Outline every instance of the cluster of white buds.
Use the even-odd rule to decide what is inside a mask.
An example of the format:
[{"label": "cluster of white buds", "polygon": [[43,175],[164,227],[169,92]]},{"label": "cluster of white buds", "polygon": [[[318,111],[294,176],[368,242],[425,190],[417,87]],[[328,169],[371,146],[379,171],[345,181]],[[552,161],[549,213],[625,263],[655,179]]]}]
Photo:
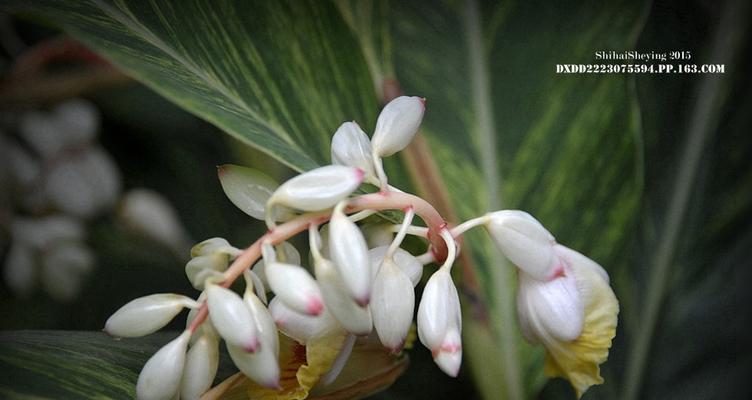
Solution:
[{"label": "cluster of white buds", "polygon": [[33,110],[2,118],[7,124],[7,135],[0,130],[0,167],[7,176],[0,176],[0,190],[8,199],[9,211],[9,215],[0,217],[10,219],[11,244],[5,259],[4,278],[7,285],[17,296],[29,296],[38,282],[52,298],[58,301],[71,301],[76,297],[94,265],[94,254],[86,244],[86,220],[112,208],[121,192],[120,174],[111,156],[95,141],[99,125],[99,113],[93,105],[83,100],[75,99],[60,103],[48,111]]},{"label": "cluster of white buds", "polygon": [[[502,211],[488,214],[451,228],[427,201],[389,186],[381,159],[405,148],[416,133],[423,117],[425,100],[415,97],[400,97],[387,104],[378,119],[372,141],[355,122],[345,122],[336,132],[332,141],[332,164],[300,174],[279,186],[269,177],[244,167],[229,165],[219,167],[219,176],[225,193],[235,205],[252,217],[265,220],[269,231],[245,250],[237,249],[221,238],[212,238],[193,247],[185,272],[194,287],[202,293],[194,300],[178,295],[152,295],[129,302],[109,319],[105,329],[110,335],[127,337],[148,334],[164,326],[184,307],[191,308],[186,331],[155,354],[140,373],[137,390],[140,399],[196,398],[209,388],[216,372],[219,340],[224,339],[231,358],[241,372],[260,385],[272,389],[280,388],[279,332],[302,345],[313,345],[319,339],[341,334],[347,337],[330,371],[319,377],[322,386],[332,381],[345,364],[356,337],[376,335],[388,352],[399,353],[407,342],[415,311],[415,287],[420,283],[425,264],[440,264],[426,283],[417,311],[418,338],[431,352],[439,368],[453,377],[459,373],[462,357],[462,320],[459,296],[450,272],[460,246],[455,238],[474,226],[485,226],[508,258],[520,268],[520,320],[527,339],[550,346],[563,342],[575,343],[588,328],[588,311],[597,291],[580,269],[593,270],[600,280],[606,275],[601,268],[578,253],[555,244],[552,236],[534,218],[520,211]],[[382,210],[397,210],[403,213],[402,223],[390,227],[389,242],[370,248],[358,222]],[[299,252],[286,240],[307,230],[312,264],[309,269],[302,265]],[[429,243],[426,253],[416,256],[400,247],[408,234],[425,238]],[[246,287],[243,298],[228,288],[242,274]],[[553,355],[560,368],[569,367],[565,356]],[[412,225],[415,216],[423,221],[424,226]],[[379,187],[375,192],[363,183]],[[269,302],[267,289],[274,294]],[[360,187],[366,194],[355,194]]]}]

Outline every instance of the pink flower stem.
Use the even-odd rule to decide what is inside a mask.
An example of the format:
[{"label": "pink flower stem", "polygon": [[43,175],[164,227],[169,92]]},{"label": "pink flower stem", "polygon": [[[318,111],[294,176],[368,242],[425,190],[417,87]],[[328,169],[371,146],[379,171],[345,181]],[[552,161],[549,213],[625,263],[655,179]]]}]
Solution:
[{"label": "pink flower stem", "polygon": [[[388,191],[358,196],[350,200],[345,212],[352,213],[367,209],[372,210],[388,210],[413,208],[418,216],[424,220],[429,230],[428,236],[435,261],[441,263],[446,259],[448,250],[446,243],[440,234],[441,230],[447,229],[447,224],[441,216],[430,203],[417,196],[403,192]],[[325,211],[314,213],[304,214],[297,218],[276,226],[258,239],[241,253],[227,269],[222,286],[228,287],[261,257],[261,248],[263,243],[269,242],[276,245],[305,230],[312,224],[319,225],[329,220],[331,216],[331,211]],[[208,307],[205,301],[188,329],[193,333],[208,316]]]}]

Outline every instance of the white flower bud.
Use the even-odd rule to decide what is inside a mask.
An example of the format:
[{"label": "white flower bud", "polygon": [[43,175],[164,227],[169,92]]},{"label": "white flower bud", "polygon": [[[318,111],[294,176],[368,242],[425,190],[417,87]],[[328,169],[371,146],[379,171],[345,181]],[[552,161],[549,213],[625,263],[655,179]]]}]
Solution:
[{"label": "white flower bud", "polygon": [[92,141],[95,137],[100,124],[99,112],[94,105],[87,101],[82,99],[73,99],[64,102],[56,106],[51,116],[52,117],[60,135],[65,137],[67,146],[79,146]]},{"label": "white flower bud", "polygon": [[24,140],[28,143],[35,153],[40,155],[44,160],[50,160],[67,147],[66,134],[61,134],[54,119],[44,113],[37,111],[31,111],[22,115],[19,122],[19,131]]},{"label": "white flower bud", "polygon": [[176,211],[169,201],[156,191],[145,189],[132,189],[125,194],[120,204],[118,215],[130,229],[166,247],[182,259],[186,256],[190,241],[187,232],[182,224]]},{"label": "white flower bud", "polygon": [[534,218],[525,212],[514,210],[504,210],[488,214],[489,218],[486,227],[499,248],[510,261],[523,271],[535,279],[546,281],[552,279],[561,272],[559,261],[555,255],[554,248],[555,241],[553,236]]},{"label": "white flower bud", "polygon": [[267,210],[277,204],[305,211],[316,211],[330,208],[348,196],[359,187],[364,178],[364,172],[358,168],[335,165],[330,165],[311,170],[295,177],[282,184],[272,195],[267,204]]},{"label": "white flower bud", "polygon": [[280,331],[289,337],[304,345],[311,340],[329,335],[341,328],[337,322],[326,309],[319,316],[313,316],[300,313],[293,309],[278,297],[276,297],[269,303],[269,310],[276,324]]},{"label": "white flower bud", "polygon": [[394,262],[391,258],[385,258],[375,279],[370,307],[373,318],[374,327],[383,345],[393,352],[399,352],[404,345],[407,334],[412,323],[415,298],[412,281]]},{"label": "white flower bud", "polygon": [[18,296],[26,296],[30,295],[34,286],[36,277],[38,270],[34,262],[34,255],[32,250],[23,244],[14,242],[10,248],[5,261],[4,275],[4,279],[9,288]]},{"label": "white flower bud", "polygon": [[93,147],[88,150],[75,156],[66,159],[58,164],[50,171],[45,180],[45,191],[52,204],[63,212],[82,217],[89,217],[108,209],[114,206],[120,194],[121,186],[121,179],[119,170],[109,154],[99,147]]},{"label": "white flower bud", "polygon": [[322,313],[324,309],[324,305],[321,292],[316,282],[313,278],[305,269],[300,266],[291,264],[276,262],[270,262],[265,267],[266,277],[270,287],[281,300],[298,312],[313,315],[318,315]]},{"label": "white flower bud", "polygon": [[199,400],[201,395],[210,389],[217,372],[219,361],[219,357],[218,342],[216,338],[208,335],[202,335],[192,343],[187,355],[180,388],[180,395],[181,399],[192,400]]},{"label": "white flower bud", "polygon": [[184,331],[181,335],[164,346],[147,361],[139,375],[136,389],[138,400],[170,400],[176,395],[179,389],[185,363],[187,346],[191,335],[189,331]]},{"label": "white flower bud", "polygon": [[439,349],[433,353],[435,363],[449,376],[456,377],[459,371],[462,359],[462,349],[461,336],[459,330],[453,326],[448,331]]},{"label": "white flower bud", "polygon": [[403,149],[410,143],[417,132],[422,120],[425,109],[425,100],[418,97],[399,96],[387,104],[379,115],[372,141],[372,145],[374,150],[379,156],[384,157],[389,156]]},{"label": "white flower bud", "polygon": [[190,253],[191,257],[195,257],[219,253],[228,255],[233,259],[243,251],[229,244],[227,240],[219,237],[215,237],[203,241],[193,246]]},{"label": "white flower bud", "polygon": [[226,270],[229,264],[229,257],[225,254],[217,252],[212,254],[198,256],[191,259],[185,266],[185,273],[194,288],[198,290],[203,290],[204,288],[206,279],[215,276],[220,276],[222,271]]},{"label": "white flower bud", "polygon": [[14,218],[12,228],[13,238],[37,250],[53,246],[55,243],[65,241],[83,241],[85,234],[85,229],[83,223],[79,220],[68,216],[56,215],[39,218]]},{"label": "white flower bud", "polygon": [[198,306],[195,301],[185,296],[174,294],[154,294],[134,299],[116,311],[106,322],[104,330],[107,334],[118,337],[137,337],[150,334],[160,329],[166,325],[184,308]]},{"label": "white flower bud", "polygon": [[[423,270],[423,266],[417,258],[408,252],[398,247],[393,256],[393,261],[410,279],[414,288],[420,281]],[[377,273],[387,251],[390,246],[380,246],[369,250],[369,259],[374,273]]]},{"label": "white flower bud", "polygon": [[378,184],[378,180],[373,163],[371,144],[369,138],[356,122],[344,122],[337,130],[332,138],[331,147],[331,156],[332,164],[337,165],[341,165],[359,168],[365,173],[365,180],[371,183]]},{"label": "white flower bud", "polygon": [[347,291],[337,270],[333,263],[325,259],[321,258],[315,261],[315,272],[317,280],[321,288],[324,301],[326,308],[339,323],[349,332],[356,335],[366,335],[370,333],[372,329],[372,318],[369,306],[363,307],[359,306],[352,298]]},{"label": "white flower bud", "polygon": [[[279,185],[274,179],[263,173],[254,169],[230,164],[226,164],[218,167],[218,174],[223,190],[232,203],[245,213],[256,219],[263,220],[265,216],[266,204],[267,202]],[[276,221],[289,219],[289,213],[279,212],[275,216]]]},{"label": "white flower bud", "polygon": [[438,352],[450,330],[455,329],[461,333],[461,312],[458,294],[447,270],[440,269],[431,276],[426,284],[418,310],[417,323],[419,340],[434,353]]},{"label": "white flower bud", "polygon": [[567,342],[576,339],[581,334],[584,323],[584,304],[580,295],[575,277],[570,275],[562,276],[547,282],[534,279],[523,273],[519,275],[519,285],[517,297],[517,305],[518,315],[523,334],[530,343],[538,343],[541,339],[554,338],[559,341]]},{"label": "white flower bud", "polygon": [[340,276],[351,296],[362,306],[368,305],[370,299],[373,279],[375,274],[370,265],[367,246],[364,238],[356,224],[349,220],[342,210],[342,206],[338,206],[334,211],[329,226],[329,253],[333,262],[337,268]]},{"label": "white flower bud", "polygon": [[41,281],[46,290],[55,300],[65,302],[72,301],[79,293],[84,282],[85,276],[92,270],[94,263],[94,256],[91,250],[82,244],[75,242],[63,242],[43,251],[41,274]]},{"label": "white flower bud", "polygon": [[259,344],[257,329],[250,311],[239,296],[234,292],[228,289],[215,284],[209,284],[206,290],[207,296],[207,302],[209,309],[209,316],[214,327],[225,340],[228,344],[242,348],[245,352],[254,352],[258,350]]},{"label": "white flower bud", "polygon": [[259,352],[253,353],[248,353],[239,348],[228,343],[227,346],[228,352],[233,362],[241,372],[261,386],[272,389],[280,389],[279,383],[281,374],[279,365],[278,356],[270,349],[262,346]]},{"label": "white flower bud", "polygon": [[279,346],[278,333],[275,321],[270,312],[262,302],[260,298],[247,289],[244,298],[244,302],[251,312],[259,334],[259,338],[262,347],[269,347],[276,356],[279,352]]},{"label": "white flower bud", "polygon": [[[288,242],[281,242],[281,249],[275,249],[276,259],[289,264],[297,265],[301,265],[301,258],[300,254],[294,246]],[[268,281],[266,277],[266,261],[262,259],[255,263],[252,269],[264,285],[268,287]],[[279,247],[280,245],[275,246]]]}]

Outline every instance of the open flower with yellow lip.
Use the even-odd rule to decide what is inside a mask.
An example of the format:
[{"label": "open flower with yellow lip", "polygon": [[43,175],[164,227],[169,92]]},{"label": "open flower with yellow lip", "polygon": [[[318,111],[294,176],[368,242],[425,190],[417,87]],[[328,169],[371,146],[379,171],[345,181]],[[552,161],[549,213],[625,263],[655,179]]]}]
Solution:
[{"label": "open flower with yellow lip", "polygon": [[603,383],[599,366],[606,361],[617,324],[618,302],[609,284],[609,277],[601,266],[579,253],[556,243],[553,236],[533,217],[521,211],[507,210],[488,214],[486,226],[502,251],[519,269],[519,286],[517,296],[517,309],[520,326],[525,339],[532,344],[542,344],[547,350],[545,369],[547,376],[562,377],[570,381],[579,398],[591,385]]}]

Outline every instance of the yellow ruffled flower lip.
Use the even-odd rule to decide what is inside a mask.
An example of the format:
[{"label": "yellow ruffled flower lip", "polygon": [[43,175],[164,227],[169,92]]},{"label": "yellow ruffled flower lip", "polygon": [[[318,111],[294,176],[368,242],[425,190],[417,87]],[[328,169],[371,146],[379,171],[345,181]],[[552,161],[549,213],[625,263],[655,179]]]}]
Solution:
[{"label": "yellow ruffled flower lip", "polygon": [[567,265],[570,272],[576,280],[578,289],[584,303],[584,323],[581,334],[575,340],[567,342],[542,340],[547,352],[544,372],[551,377],[561,377],[570,381],[579,399],[590,386],[605,382],[600,374],[600,365],[606,361],[616,331],[619,308],[618,302],[608,282],[604,277],[604,271],[595,263],[579,253],[557,244],[557,251]]}]

